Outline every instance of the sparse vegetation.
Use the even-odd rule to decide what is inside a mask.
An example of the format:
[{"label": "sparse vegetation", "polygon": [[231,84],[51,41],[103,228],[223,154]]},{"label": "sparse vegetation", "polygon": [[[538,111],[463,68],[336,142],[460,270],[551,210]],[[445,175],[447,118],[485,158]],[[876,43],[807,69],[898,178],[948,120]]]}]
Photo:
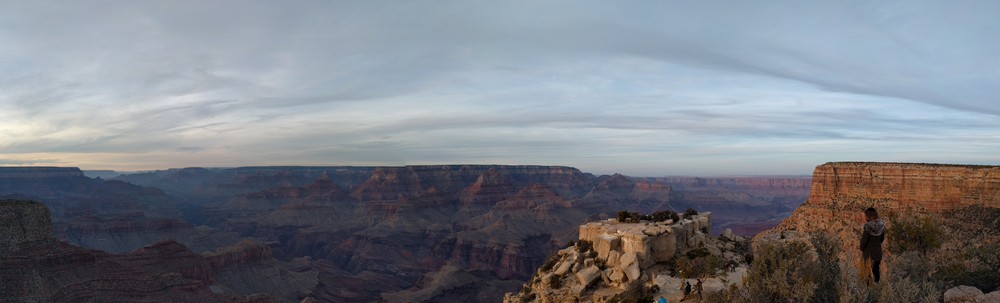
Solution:
[{"label": "sparse vegetation", "polygon": [[698,211],[692,208],[687,208],[689,209],[685,210],[683,217],[688,219],[694,216],[698,215]]},{"label": "sparse vegetation", "polygon": [[593,245],[591,241],[585,240],[578,240],[580,241],[576,242],[576,247],[578,252],[583,253],[592,250]]},{"label": "sparse vegetation", "polygon": [[652,214],[641,214],[637,212],[631,212],[624,210],[620,210],[617,214],[617,221],[624,223],[638,223],[642,221],[661,222],[669,220],[673,220],[675,222],[679,221],[680,217],[677,213],[669,210],[659,211]]},{"label": "sparse vegetation", "polygon": [[561,257],[557,254],[552,254],[541,267],[541,271],[548,271],[552,269],[553,268],[555,264],[557,264],[560,258]]},{"label": "sparse vegetation", "polygon": [[841,251],[839,239],[828,233],[814,233],[811,238],[811,243],[816,252],[816,260],[818,273],[815,279],[817,288],[811,301],[817,303],[834,303],[839,301],[840,275],[840,267],[838,255]]},{"label": "sparse vegetation", "polygon": [[930,215],[910,214],[908,215],[894,215],[890,216],[889,222],[892,229],[888,234],[889,242],[889,249],[894,253],[899,254],[911,251],[917,251],[926,256],[929,251],[940,247],[944,241],[944,233],[939,222]]},{"label": "sparse vegetation", "polygon": [[725,265],[725,261],[721,258],[711,254],[704,246],[687,252],[683,257],[676,258],[675,263],[675,268],[681,278],[703,278],[714,274]]}]

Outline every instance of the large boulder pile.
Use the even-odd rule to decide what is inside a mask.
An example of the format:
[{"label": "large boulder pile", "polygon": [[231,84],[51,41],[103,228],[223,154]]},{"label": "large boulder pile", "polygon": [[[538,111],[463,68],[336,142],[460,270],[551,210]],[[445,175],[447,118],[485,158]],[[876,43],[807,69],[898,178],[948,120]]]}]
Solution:
[{"label": "large boulder pile", "polygon": [[578,242],[557,252],[537,271],[532,280],[525,284],[520,293],[506,295],[504,302],[613,302],[629,298],[637,298],[653,292],[654,276],[648,269],[659,264],[669,264],[677,257],[695,248],[703,246],[709,239],[707,232],[711,229],[711,213],[705,212],[674,222],[670,220],[659,222],[621,223],[614,219],[581,225]]}]

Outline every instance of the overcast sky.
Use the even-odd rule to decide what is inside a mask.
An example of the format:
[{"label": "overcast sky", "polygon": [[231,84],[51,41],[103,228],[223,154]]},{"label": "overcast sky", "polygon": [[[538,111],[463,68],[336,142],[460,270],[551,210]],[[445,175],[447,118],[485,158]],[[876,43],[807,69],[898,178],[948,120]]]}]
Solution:
[{"label": "overcast sky", "polygon": [[0,1],[0,165],[55,165],[99,169],[138,170],[196,166],[294,165],[399,165],[452,163],[568,165],[599,174],[618,172],[635,176],[753,174],[809,174],[815,166],[830,161],[877,161],[1000,164],[1000,1],[236,1]]}]

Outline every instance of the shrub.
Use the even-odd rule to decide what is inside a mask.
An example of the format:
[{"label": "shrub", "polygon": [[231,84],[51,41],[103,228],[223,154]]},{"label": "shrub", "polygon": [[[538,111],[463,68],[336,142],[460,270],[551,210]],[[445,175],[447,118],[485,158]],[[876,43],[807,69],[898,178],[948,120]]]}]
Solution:
[{"label": "shrub", "polygon": [[586,240],[579,240],[576,244],[576,245],[578,252],[582,253],[591,250],[593,245],[590,241]]},{"label": "shrub", "polygon": [[693,216],[694,216],[698,215],[698,211],[692,208],[687,208],[689,209],[685,210],[683,217],[686,218],[690,218]]},{"label": "shrub", "polygon": [[629,212],[625,210],[621,210],[617,212],[617,217],[616,217],[619,222],[626,223],[629,218]]},{"label": "shrub", "polygon": [[562,280],[561,280],[560,276],[554,274],[550,276],[549,275],[549,279],[548,283],[552,289],[557,289],[561,288],[562,284]]},{"label": "shrub", "polygon": [[548,271],[554,267],[558,262],[560,259],[560,257],[557,252],[556,254],[551,255],[541,267],[542,272],[543,271]]},{"label": "shrub", "polygon": [[720,257],[710,254],[706,248],[700,248],[688,252],[685,256],[676,258],[675,263],[675,268],[679,273],[680,277],[685,278],[702,278],[713,275],[724,265],[725,261]]},{"label": "shrub", "polygon": [[792,241],[788,242],[764,242],[760,243],[750,270],[744,280],[747,290],[745,299],[750,302],[805,302],[814,297],[817,284],[817,272],[818,264],[809,253],[809,245],[801,241]]},{"label": "shrub", "polygon": [[899,254],[909,251],[919,251],[922,255],[926,256],[928,252],[938,248],[944,243],[944,233],[939,223],[932,217],[928,215],[891,215],[890,222],[891,230],[887,231],[889,239],[889,249],[893,252]]},{"label": "shrub", "polygon": [[817,256],[816,260],[818,265],[817,269],[816,278],[817,287],[812,302],[821,303],[829,302],[834,303],[839,301],[839,296],[838,292],[840,281],[840,260],[838,256],[841,251],[839,239],[828,233],[824,232],[819,232],[811,234],[811,242],[816,252]]},{"label": "shrub", "polygon": [[669,220],[673,220],[674,222],[679,221],[679,217],[677,213],[669,210],[659,211],[654,213],[650,216],[650,220],[656,222],[660,222]]}]

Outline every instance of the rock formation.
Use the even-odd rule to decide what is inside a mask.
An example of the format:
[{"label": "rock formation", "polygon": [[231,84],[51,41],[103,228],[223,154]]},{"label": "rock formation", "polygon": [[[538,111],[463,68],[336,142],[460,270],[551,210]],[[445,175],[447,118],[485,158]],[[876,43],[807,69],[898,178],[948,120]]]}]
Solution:
[{"label": "rock formation", "polygon": [[0,200],[0,269],[0,302],[220,302],[275,302],[271,297],[261,295],[246,297],[215,294],[208,288],[212,281],[213,270],[208,260],[192,252],[178,242],[166,241],[147,246],[130,253],[117,255],[77,247],[58,241],[52,237],[52,227],[48,209],[39,202],[19,200]]},{"label": "rock formation", "polygon": [[[841,239],[843,248],[857,247],[860,226],[864,223],[864,209],[875,206],[883,217],[912,211],[924,213],[938,213],[956,211],[972,206],[1000,208],[1000,167],[993,166],[893,163],[835,162],[817,166],[814,172],[812,190],[808,201],[793,212],[791,216],[769,231],[758,235],[757,239],[779,238],[791,235],[802,236],[808,232],[825,231],[833,233]],[[861,254],[856,249],[844,249],[856,259]]]},{"label": "rock formation", "polygon": [[696,247],[704,247],[709,238],[706,231],[711,229],[711,213],[705,212],[677,222],[670,220],[662,222],[620,223],[615,219],[580,225],[579,244],[559,250],[546,264],[539,268],[531,281],[525,284],[521,292],[506,294],[503,302],[615,302],[628,298],[636,298],[647,291],[645,287],[653,282],[655,274],[650,268],[658,264],[668,264],[681,255]]}]

